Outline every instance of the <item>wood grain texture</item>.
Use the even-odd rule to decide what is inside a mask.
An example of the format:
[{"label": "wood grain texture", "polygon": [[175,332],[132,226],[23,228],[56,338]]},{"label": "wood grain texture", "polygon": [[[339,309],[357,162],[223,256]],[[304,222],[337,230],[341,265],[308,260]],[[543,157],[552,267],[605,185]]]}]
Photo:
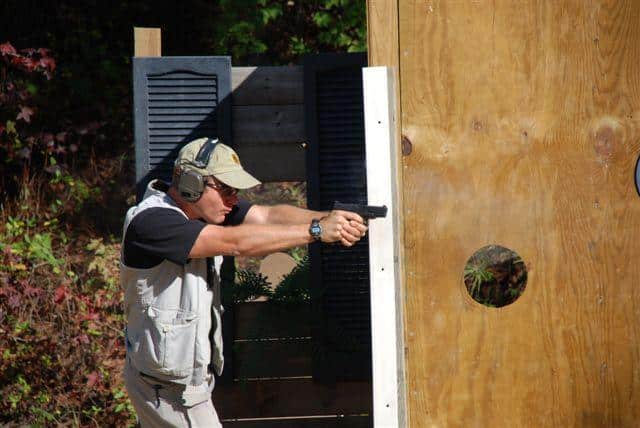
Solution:
[{"label": "wood grain texture", "polygon": [[157,57],[161,56],[161,28],[148,28],[134,27],[134,56],[139,57]]},{"label": "wood grain texture", "polygon": [[233,140],[236,147],[247,145],[264,144],[301,143],[306,140],[304,125],[304,113],[302,104],[295,104],[291,105],[257,105],[233,106],[232,118],[233,128]]},{"label": "wood grain texture", "polygon": [[233,105],[266,105],[303,104],[303,70],[301,66],[262,66],[260,67],[232,67],[232,75]]},{"label": "wood grain texture", "polygon": [[397,70],[399,63],[399,58],[398,54],[399,50],[398,21],[398,0],[367,0],[367,24],[368,64],[370,67],[377,66],[384,66],[391,67]]},{"label": "wood grain texture", "polygon": [[256,145],[242,145],[234,147],[242,161],[243,167],[258,179],[264,182],[299,181],[306,181],[305,157],[306,145],[294,143],[278,144],[268,144]]},{"label": "wood grain texture", "polygon": [[397,326],[403,326],[396,334],[397,341],[396,345],[398,356],[397,363],[399,391],[397,396],[398,402],[399,427],[411,426],[410,415],[407,409],[407,400],[406,381],[408,373],[406,365],[404,336],[406,329],[405,303],[406,299],[405,272],[406,260],[404,254],[404,225],[402,215],[404,211],[403,192],[398,190],[403,188],[403,158],[401,142],[402,117],[401,112],[402,105],[401,98],[399,69],[400,65],[399,50],[399,7],[398,0],[367,0],[367,11],[368,63],[370,67],[379,66],[389,67],[391,72],[390,81],[391,86],[389,97],[395,103],[390,110],[392,116],[390,120],[390,127],[393,131],[391,144],[393,152],[390,157],[391,169],[393,174],[392,181],[393,206],[395,211],[392,215],[394,222],[393,226],[396,242],[393,242],[395,256],[397,260],[396,267],[397,271],[395,281]]},{"label": "wood grain texture", "polygon": [[[402,133],[412,144],[412,153],[404,159],[404,200],[408,405],[412,426],[457,427],[636,427],[640,418],[640,287],[640,201],[634,189],[634,169],[640,148],[640,1],[570,0],[402,1],[399,9]],[[464,264],[479,247],[495,243],[517,251],[529,267],[528,286],[520,300],[499,310],[482,306],[469,299],[462,281]]]},{"label": "wood grain texture", "polygon": [[240,155],[244,166],[259,179],[266,182],[281,181],[306,181],[305,145],[306,139],[303,114],[303,79],[302,66],[292,66],[270,67],[232,67],[232,127],[234,148]]}]

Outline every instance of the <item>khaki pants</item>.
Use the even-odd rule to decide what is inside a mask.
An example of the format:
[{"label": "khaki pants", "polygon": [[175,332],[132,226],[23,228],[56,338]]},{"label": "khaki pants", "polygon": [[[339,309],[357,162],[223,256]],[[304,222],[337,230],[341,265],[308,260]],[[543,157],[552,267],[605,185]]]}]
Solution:
[{"label": "khaki pants", "polygon": [[211,399],[214,381],[213,376],[208,384],[204,384],[198,387],[189,387],[188,393],[196,396],[205,397],[200,400],[196,399],[194,403],[182,404],[185,390],[184,386],[158,381],[140,374],[126,361],[124,375],[125,385],[130,399],[137,413],[141,428],[155,427],[222,428]]}]

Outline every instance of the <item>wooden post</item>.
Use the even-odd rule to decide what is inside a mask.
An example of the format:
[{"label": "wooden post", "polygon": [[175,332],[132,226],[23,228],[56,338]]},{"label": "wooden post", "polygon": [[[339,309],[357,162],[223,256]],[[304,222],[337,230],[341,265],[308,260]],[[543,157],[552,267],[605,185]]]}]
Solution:
[{"label": "wooden post", "polygon": [[368,203],[374,205],[386,205],[389,209],[387,217],[372,222],[369,235],[372,345],[373,389],[373,414],[375,427],[402,427],[406,426],[405,409],[404,353],[403,335],[402,298],[399,230],[400,226],[397,192],[395,192],[397,156],[395,148],[396,125],[394,112],[395,100],[395,88],[392,69],[388,67],[371,67],[363,69],[363,86],[365,122]]},{"label": "wooden post", "polygon": [[[394,270],[394,290],[389,296],[395,302],[393,322],[394,332],[387,331],[389,337],[394,337],[394,352],[398,352],[396,361],[397,371],[394,375],[393,390],[376,389],[376,358],[374,352],[374,422],[378,427],[383,422],[394,420],[401,427],[410,425],[410,414],[407,410],[406,382],[408,375],[405,364],[404,345],[404,335],[406,320],[404,307],[405,295],[405,272],[403,208],[403,175],[404,167],[401,129],[402,125],[401,102],[402,96],[399,71],[399,5],[397,0],[367,0],[367,16],[368,62],[370,67],[382,66],[386,67],[384,83],[388,91],[380,91],[386,99],[389,117],[384,136],[388,141],[389,147],[386,153],[389,157],[386,161],[377,157],[378,165],[369,165],[370,136],[367,136],[367,171],[374,171],[382,167],[391,174],[391,182],[384,185],[392,187],[384,189],[393,197],[393,209],[389,211],[393,220],[388,238],[393,242]],[[376,393],[388,396],[392,393],[396,394],[396,408],[391,415],[387,408],[380,408],[380,401],[383,395],[379,395],[376,402]],[[379,311],[384,309],[374,308],[374,278],[372,270],[372,324],[374,324],[374,310]],[[372,254],[370,258],[371,269],[377,262],[377,258]],[[368,177],[368,183],[372,182],[376,177]],[[369,184],[370,192],[377,192]],[[380,332],[380,338],[386,333]]]},{"label": "wooden post", "polygon": [[148,28],[134,27],[134,56],[139,57],[157,57],[161,56],[161,28]]}]

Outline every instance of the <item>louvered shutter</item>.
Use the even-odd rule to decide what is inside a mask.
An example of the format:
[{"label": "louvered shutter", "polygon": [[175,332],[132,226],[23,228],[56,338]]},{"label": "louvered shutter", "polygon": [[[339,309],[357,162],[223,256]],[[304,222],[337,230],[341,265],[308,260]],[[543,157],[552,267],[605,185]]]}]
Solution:
[{"label": "louvered shutter", "polygon": [[[155,57],[133,58],[134,92],[134,112],[137,197],[141,199],[149,181],[158,178],[170,182],[175,159],[181,147],[192,140],[201,137],[219,138],[226,144],[231,145],[231,57],[200,57]],[[233,286],[235,274],[234,257],[224,257],[221,274],[223,287]],[[233,372],[232,347],[224,347],[225,369],[218,383],[231,381]],[[228,309],[223,316],[223,334],[225,342],[232,343],[233,311]]]},{"label": "louvered shutter", "polygon": [[134,106],[137,195],[141,198],[148,182],[158,177],[169,182],[171,176],[174,160],[180,148],[189,141],[203,136],[221,138],[225,143],[230,144],[231,136],[230,94],[231,90],[231,61],[229,57],[146,57],[133,59],[134,91]]},{"label": "louvered shutter", "polygon": [[[307,161],[308,207],[317,210],[330,210],[335,200],[363,204],[367,203],[362,69],[367,63],[365,54],[320,54],[306,57],[304,62],[305,96],[305,124],[309,146]],[[311,287],[314,298],[315,323],[313,331],[315,350],[313,355],[314,377],[320,380],[371,380],[371,344],[368,241],[366,237],[350,249],[338,245],[314,244],[309,247],[313,274]]]}]

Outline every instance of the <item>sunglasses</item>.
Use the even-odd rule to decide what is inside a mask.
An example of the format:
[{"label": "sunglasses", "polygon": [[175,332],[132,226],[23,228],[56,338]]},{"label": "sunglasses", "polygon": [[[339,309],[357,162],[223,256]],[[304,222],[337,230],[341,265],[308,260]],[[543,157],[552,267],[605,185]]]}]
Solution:
[{"label": "sunglasses", "polygon": [[218,191],[222,197],[229,198],[237,195],[238,189],[229,186],[216,180],[212,181],[206,181],[205,184],[206,186]]}]

